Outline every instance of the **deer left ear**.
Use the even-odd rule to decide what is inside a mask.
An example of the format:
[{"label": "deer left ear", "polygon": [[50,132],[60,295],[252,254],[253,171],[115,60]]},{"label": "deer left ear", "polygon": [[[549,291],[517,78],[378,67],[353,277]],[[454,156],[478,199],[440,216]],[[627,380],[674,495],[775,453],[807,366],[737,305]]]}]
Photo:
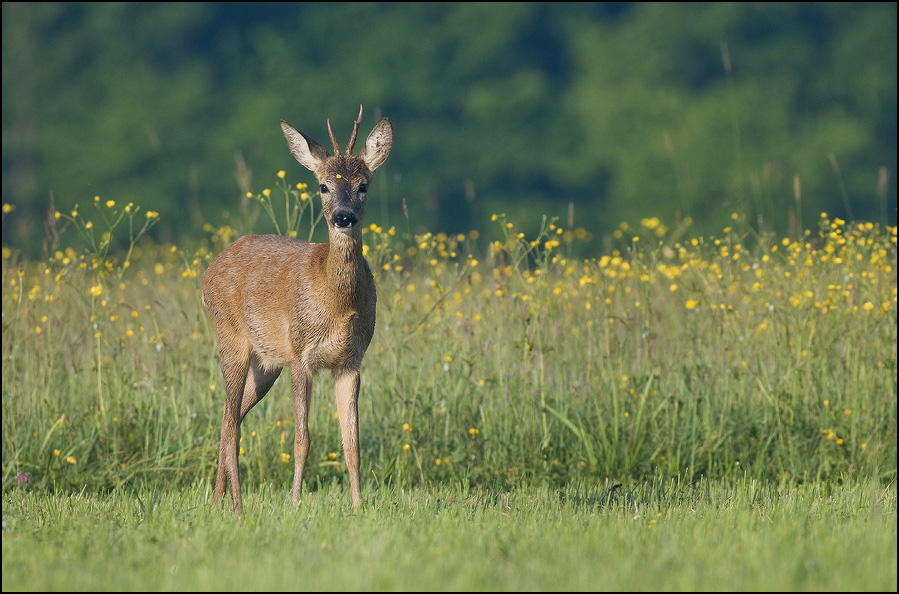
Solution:
[{"label": "deer left ear", "polygon": [[359,156],[365,162],[369,169],[373,172],[385,161],[389,154],[392,144],[392,126],[390,122],[387,118],[382,118],[375,126],[367,139],[364,147]]}]

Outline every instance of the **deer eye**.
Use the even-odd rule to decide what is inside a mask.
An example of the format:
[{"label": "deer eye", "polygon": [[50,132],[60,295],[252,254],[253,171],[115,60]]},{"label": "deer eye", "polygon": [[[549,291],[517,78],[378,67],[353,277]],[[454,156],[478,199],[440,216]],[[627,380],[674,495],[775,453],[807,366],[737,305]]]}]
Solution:
[{"label": "deer eye", "polygon": [[361,184],[359,187],[358,192],[362,193],[366,193],[368,188],[368,184]]},{"label": "deer eye", "polygon": [[320,193],[322,193],[323,194],[328,192],[329,190],[327,186],[323,184],[320,184]]}]

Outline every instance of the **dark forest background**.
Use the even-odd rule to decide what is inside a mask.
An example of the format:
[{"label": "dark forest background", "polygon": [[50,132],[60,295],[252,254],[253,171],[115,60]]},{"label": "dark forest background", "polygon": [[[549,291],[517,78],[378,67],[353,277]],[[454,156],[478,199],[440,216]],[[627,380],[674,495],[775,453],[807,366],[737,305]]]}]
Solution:
[{"label": "dark forest background", "polygon": [[[525,230],[536,230],[544,213],[587,230],[597,242],[622,223],[656,215],[669,225],[691,216],[696,234],[718,232],[736,211],[757,225],[787,234],[792,216],[802,216],[802,228],[814,228],[818,214],[896,224],[897,3],[103,3],[2,3],[2,133],[3,243],[38,255],[51,200],[61,210],[90,203],[95,195],[159,211],[162,222],[153,230],[162,242],[201,237],[203,224],[237,220],[246,207],[245,193],[275,186],[277,170],[286,169],[288,181],[314,181],[289,155],[278,123],[282,117],[329,148],[326,118],[345,143],[361,103],[365,108],[361,138],[381,115],[389,117],[395,126],[394,151],[375,179],[367,221],[405,229],[404,200],[412,230],[461,232],[488,227],[491,212],[504,212]],[[801,183],[801,209],[795,209],[794,179]]]}]

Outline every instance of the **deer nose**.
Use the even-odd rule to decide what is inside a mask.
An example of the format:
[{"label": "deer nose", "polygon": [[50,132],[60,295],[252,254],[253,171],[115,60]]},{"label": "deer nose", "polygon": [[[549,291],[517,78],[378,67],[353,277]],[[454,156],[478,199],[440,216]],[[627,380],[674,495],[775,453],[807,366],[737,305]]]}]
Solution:
[{"label": "deer nose", "polygon": [[350,228],[358,222],[354,213],[350,211],[336,211],[332,217],[332,222],[336,228]]}]

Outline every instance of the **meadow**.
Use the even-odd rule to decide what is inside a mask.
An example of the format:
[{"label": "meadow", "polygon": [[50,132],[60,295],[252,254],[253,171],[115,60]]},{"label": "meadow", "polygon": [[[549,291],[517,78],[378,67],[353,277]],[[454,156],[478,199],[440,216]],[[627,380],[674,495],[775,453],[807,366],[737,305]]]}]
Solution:
[{"label": "meadow", "polygon": [[[195,246],[158,245],[143,238],[159,214],[98,197],[90,205],[49,218],[46,259],[27,262],[6,245],[3,252],[3,589],[433,589],[896,589],[897,339],[896,228],[844,221],[821,212],[819,228],[784,238],[759,232],[740,214],[717,236],[693,236],[687,220],[671,227],[654,217],[621,226],[600,257],[579,258],[590,232],[545,220],[539,235],[527,238],[502,214],[467,234],[422,233],[370,224],[362,237],[378,288],[378,326],[363,366],[360,412],[363,514],[352,516],[330,376],[316,376],[304,497],[296,513],[289,508],[293,423],[288,381],[281,379],[243,423],[240,457],[246,512],[238,517],[209,505],[217,458],[223,391],[212,329],[200,301],[201,275],[213,256],[245,229],[207,227]],[[315,198],[279,174],[276,190],[253,196],[284,234],[304,236],[316,226]]]}]

